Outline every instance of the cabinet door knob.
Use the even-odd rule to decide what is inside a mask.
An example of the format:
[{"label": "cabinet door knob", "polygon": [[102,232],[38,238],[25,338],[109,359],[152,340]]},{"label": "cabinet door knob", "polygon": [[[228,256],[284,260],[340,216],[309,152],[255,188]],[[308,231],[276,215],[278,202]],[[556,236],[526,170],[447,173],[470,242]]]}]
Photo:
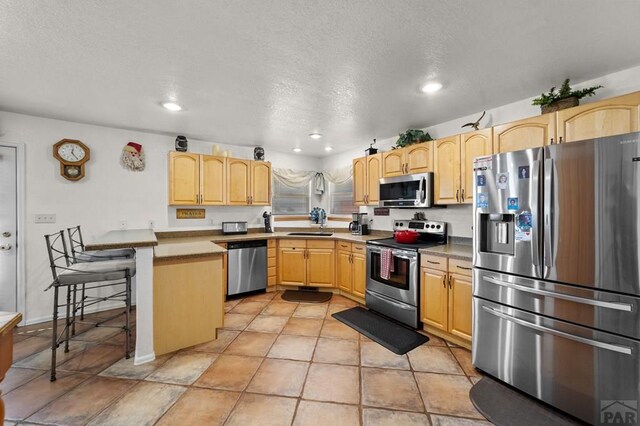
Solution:
[{"label": "cabinet door knob", "polygon": [[451,281],[452,281],[451,275],[449,275],[448,283],[449,285],[450,290],[452,287]]},{"label": "cabinet door knob", "polygon": [[442,280],[443,284],[443,288],[446,288],[446,275],[443,275]]},{"label": "cabinet door knob", "polygon": [[457,202],[460,202],[459,197],[459,190],[456,190],[456,198]]},{"label": "cabinet door knob", "polygon": [[461,191],[461,202],[464,202],[465,196],[465,192],[464,187]]}]

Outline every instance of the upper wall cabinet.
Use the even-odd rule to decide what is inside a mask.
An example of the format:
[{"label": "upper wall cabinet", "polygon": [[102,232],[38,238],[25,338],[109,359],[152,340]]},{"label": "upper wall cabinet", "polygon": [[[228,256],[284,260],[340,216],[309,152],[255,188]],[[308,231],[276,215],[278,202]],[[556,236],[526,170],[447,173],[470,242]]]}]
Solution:
[{"label": "upper wall cabinet", "polygon": [[227,158],[227,205],[271,205],[271,164],[268,162]]},{"label": "upper wall cabinet", "polygon": [[638,131],[640,96],[640,91],[626,95],[612,98],[563,110],[557,112],[557,130],[558,140],[564,142],[570,142],[588,139],[615,135]]},{"label": "upper wall cabinet", "polygon": [[492,134],[492,129],[490,128],[462,134],[460,143],[461,161],[460,175],[461,189],[459,202],[467,204],[471,204],[473,201],[474,175],[473,163],[475,158],[478,157],[492,154],[493,139]]},{"label": "upper wall cabinet", "polygon": [[460,202],[460,161],[461,157],[460,148],[460,135],[435,140],[434,159],[434,204],[455,204]]},{"label": "upper wall cabinet", "polygon": [[522,150],[537,147],[542,147],[551,143],[551,139],[556,137],[556,113],[550,113],[493,127],[493,154]]},{"label": "upper wall cabinet", "polygon": [[429,141],[409,146],[405,148],[393,150],[383,153],[382,152],[383,176],[386,177],[400,176],[407,174],[423,173],[433,171],[433,141]]},{"label": "upper wall cabinet", "polygon": [[359,158],[353,160],[353,193],[355,205],[378,205],[379,201],[379,180],[382,176],[382,154],[377,154]]},{"label": "upper wall cabinet", "polygon": [[224,193],[225,171],[225,158],[219,157],[179,152],[169,152],[169,205],[224,205],[225,201]]}]

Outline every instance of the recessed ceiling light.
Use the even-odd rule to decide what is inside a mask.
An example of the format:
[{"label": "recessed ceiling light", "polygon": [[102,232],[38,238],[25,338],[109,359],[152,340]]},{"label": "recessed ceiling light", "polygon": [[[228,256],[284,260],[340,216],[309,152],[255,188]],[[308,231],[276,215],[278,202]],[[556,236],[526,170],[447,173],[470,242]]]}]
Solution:
[{"label": "recessed ceiling light", "polygon": [[437,82],[432,82],[425,84],[421,89],[422,92],[427,93],[433,93],[438,91],[442,88],[442,84],[441,84]]},{"label": "recessed ceiling light", "polygon": [[310,136],[308,137],[311,137],[313,139],[318,139],[322,138],[322,134],[318,133],[312,133],[308,135]]},{"label": "recessed ceiling light", "polygon": [[331,151],[334,149],[330,146],[326,146],[325,149],[325,151]]},{"label": "recessed ceiling light", "polygon": [[178,111],[182,110],[182,107],[176,103],[172,102],[165,102],[161,105],[166,109],[172,111]]},{"label": "recessed ceiling light", "polygon": [[292,150],[297,153],[302,151],[302,149],[298,147],[294,148]]}]

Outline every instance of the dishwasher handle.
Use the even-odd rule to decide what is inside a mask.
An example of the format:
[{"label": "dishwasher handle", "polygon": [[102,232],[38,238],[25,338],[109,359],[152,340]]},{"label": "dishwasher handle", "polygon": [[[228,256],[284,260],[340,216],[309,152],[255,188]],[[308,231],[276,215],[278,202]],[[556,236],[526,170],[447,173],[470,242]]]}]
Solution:
[{"label": "dishwasher handle", "polygon": [[229,242],[227,245],[227,250],[235,250],[239,249],[252,248],[267,247],[267,240],[250,240],[252,241],[247,241]]}]

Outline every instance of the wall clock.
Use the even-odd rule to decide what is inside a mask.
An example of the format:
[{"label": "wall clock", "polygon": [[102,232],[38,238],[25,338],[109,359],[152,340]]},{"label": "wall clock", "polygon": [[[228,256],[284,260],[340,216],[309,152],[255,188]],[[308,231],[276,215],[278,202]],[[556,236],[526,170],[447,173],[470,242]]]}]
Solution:
[{"label": "wall clock", "polygon": [[79,140],[67,139],[63,139],[53,145],[53,155],[60,163],[60,174],[68,180],[77,181],[83,178],[85,174],[85,164],[90,158],[90,149]]}]

